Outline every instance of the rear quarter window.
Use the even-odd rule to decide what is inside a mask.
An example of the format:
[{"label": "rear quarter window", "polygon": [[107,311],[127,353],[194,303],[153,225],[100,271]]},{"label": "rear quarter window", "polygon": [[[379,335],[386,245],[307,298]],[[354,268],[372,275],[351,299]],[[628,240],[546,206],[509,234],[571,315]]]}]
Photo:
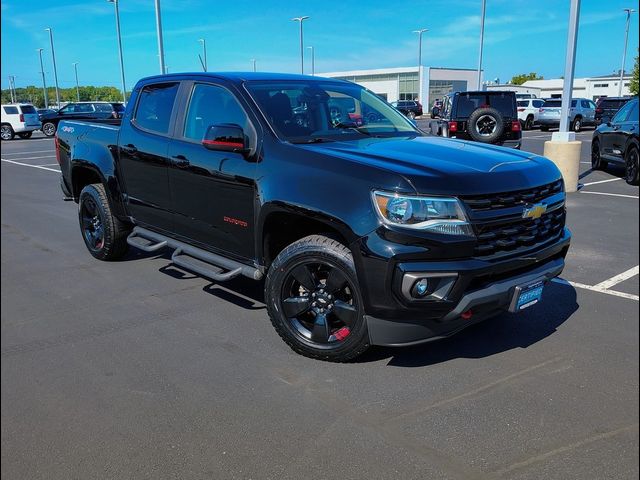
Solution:
[{"label": "rear quarter window", "polygon": [[135,114],[135,124],[139,127],[160,134],[167,134],[171,118],[174,102],[177,94],[179,83],[167,83],[148,85],[143,88],[140,94]]},{"label": "rear quarter window", "polygon": [[18,108],[14,106],[7,106],[3,107],[5,113],[9,115],[15,115],[19,114]]},{"label": "rear quarter window", "polygon": [[20,108],[23,114],[37,114],[37,112],[35,108],[31,105],[22,105]]}]

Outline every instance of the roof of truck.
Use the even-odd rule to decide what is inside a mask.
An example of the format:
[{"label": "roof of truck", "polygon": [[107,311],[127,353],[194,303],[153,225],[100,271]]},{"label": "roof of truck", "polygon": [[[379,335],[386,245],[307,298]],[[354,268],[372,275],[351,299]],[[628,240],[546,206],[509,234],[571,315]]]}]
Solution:
[{"label": "roof of truck", "polygon": [[176,79],[182,79],[185,77],[199,77],[222,78],[237,82],[250,81],[271,81],[286,80],[288,81],[303,80],[307,81],[312,80],[319,80],[337,82],[344,82],[341,80],[315,76],[297,74],[281,73],[257,72],[182,72],[180,73],[171,73],[163,75],[158,75],[144,78],[140,81],[147,81],[153,79],[161,79],[165,80]]}]

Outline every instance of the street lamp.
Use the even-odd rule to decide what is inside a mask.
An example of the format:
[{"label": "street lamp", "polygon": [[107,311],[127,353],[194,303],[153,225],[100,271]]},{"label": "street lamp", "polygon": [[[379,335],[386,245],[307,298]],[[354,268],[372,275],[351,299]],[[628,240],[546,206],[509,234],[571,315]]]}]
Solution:
[{"label": "street lamp", "polygon": [[161,19],[160,0],[155,0],[156,26],[157,34],[157,38],[159,57],[159,65],[161,74],[165,74],[166,72],[164,53],[163,42],[162,28]]},{"label": "street lamp", "polygon": [[203,37],[198,40],[201,44],[202,42],[203,54],[203,58],[201,58],[201,62],[203,67],[204,72],[207,72],[208,69],[207,64],[207,58],[206,41]]},{"label": "street lamp", "polygon": [[484,30],[485,19],[486,7],[486,0],[482,0],[481,20],[480,37],[479,53],[477,73],[477,89],[481,91],[481,76],[482,68],[483,52]]},{"label": "street lamp", "polygon": [[311,50],[311,75],[314,76],[315,74],[315,53],[314,48],[315,47],[311,46],[306,47]]},{"label": "street lamp", "polygon": [[628,39],[629,28],[630,18],[631,14],[637,11],[634,9],[626,8],[622,10],[626,12],[626,21],[625,38],[621,69],[620,71],[620,75],[618,89],[618,96],[622,96],[622,92],[624,72],[626,60],[626,56]]},{"label": "street lamp", "polygon": [[46,110],[48,107],[48,97],[46,83],[45,78],[45,74],[43,64],[42,53],[44,49],[42,48],[38,48],[37,50],[39,54],[40,65],[41,69],[42,81],[43,86],[44,106]]},{"label": "street lamp", "polygon": [[123,100],[126,104],[126,89],[124,67],[123,61],[122,42],[121,37],[120,26],[119,11],[118,0],[106,0],[110,3],[113,3],[114,5],[116,23],[116,27],[118,46],[121,75],[122,90]]},{"label": "street lamp", "polygon": [[79,103],[80,99],[79,84],[78,79],[78,75],[77,68],[78,62],[74,62],[72,65],[74,66],[74,70],[75,74],[76,86],[77,100]]},{"label": "street lamp", "polygon": [[292,21],[299,21],[299,32],[300,50],[301,70],[301,74],[304,74],[304,57],[303,34],[303,21],[310,18],[309,16],[303,16],[299,17],[292,18]]},{"label": "street lamp", "polygon": [[254,72],[258,71],[256,69],[256,59],[251,59],[253,69],[253,73]]},{"label": "street lamp", "polygon": [[11,75],[9,75],[9,83],[10,91],[11,103],[15,103],[17,102],[16,98],[15,89],[15,76]]},{"label": "street lamp", "polygon": [[413,31],[413,33],[418,33],[419,37],[418,54],[418,66],[421,67],[422,65],[422,37],[423,33],[428,31],[428,29],[424,28],[425,29],[421,29]]},{"label": "street lamp", "polygon": [[45,30],[49,32],[51,49],[53,66],[56,96],[57,108],[60,108],[60,96],[58,83],[57,72],[54,44],[53,37],[52,28],[46,28]]}]

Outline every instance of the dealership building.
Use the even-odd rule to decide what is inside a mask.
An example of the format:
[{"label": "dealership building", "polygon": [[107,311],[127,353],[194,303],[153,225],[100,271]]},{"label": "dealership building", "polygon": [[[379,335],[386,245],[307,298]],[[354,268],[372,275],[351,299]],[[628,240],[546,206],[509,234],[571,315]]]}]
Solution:
[{"label": "dealership building", "polygon": [[434,67],[409,67],[322,73],[317,75],[351,81],[361,85],[367,88],[390,102],[401,100],[413,100],[418,99],[424,106],[431,106],[436,99],[441,98],[446,94],[453,91],[475,90],[477,86],[477,70]]}]

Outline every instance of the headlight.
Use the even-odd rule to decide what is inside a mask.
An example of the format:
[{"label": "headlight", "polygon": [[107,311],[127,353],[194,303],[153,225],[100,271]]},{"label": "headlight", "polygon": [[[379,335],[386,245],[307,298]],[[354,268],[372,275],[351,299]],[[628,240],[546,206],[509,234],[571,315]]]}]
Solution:
[{"label": "headlight", "polygon": [[374,204],[377,211],[384,223],[400,226],[405,228],[432,231],[437,233],[453,235],[473,235],[473,230],[467,219],[461,204],[456,198],[411,196],[375,191],[373,195]]}]

